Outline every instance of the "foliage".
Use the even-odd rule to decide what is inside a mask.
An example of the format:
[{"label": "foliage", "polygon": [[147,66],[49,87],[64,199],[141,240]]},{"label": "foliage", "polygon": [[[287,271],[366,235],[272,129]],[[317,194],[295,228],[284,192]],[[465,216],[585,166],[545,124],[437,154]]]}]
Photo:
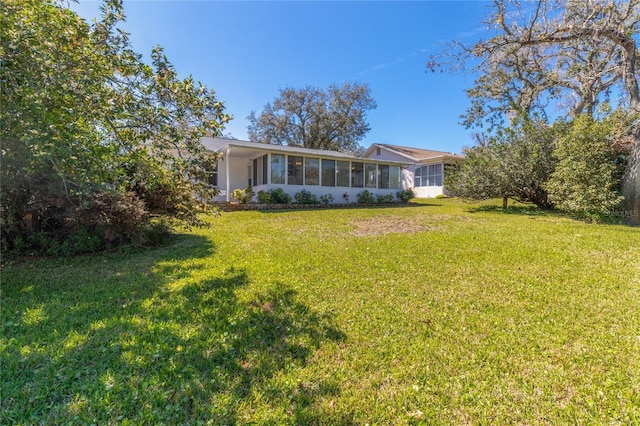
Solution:
[{"label": "foliage", "polygon": [[[169,246],[123,254],[112,252],[72,259],[36,259],[3,265],[0,321],[1,397],[0,424],[170,424],[263,425],[560,424],[636,424],[640,416],[638,385],[638,287],[630,276],[639,277],[640,229],[611,225],[586,224],[531,205],[517,207],[504,214],[495,200],[471,205],[452,199],[416,200],[417,208],[299,210],[266,214],[253,211],[230,213],[208,220],[216,226],[191,229]],[[364,224],[370,235],[352,232]]]},{"label": "foliage", "polygon": [[280,90],[279,96],[271,103],[266,104],[259,116],[253,110],[248,117],[250,123],[248,130],[249,138],[253,141],[281,145],[298,146],[315,149],[333,150],[351,153],[357,153],[363,150],[359,143],[370,129],[366,121],[367,111],[374,109],[376,104],[367,85],[355,83],[346,83],[342,86],[333,84],[325,90],[308,86],[300,89],[288,88]]},{"label": "foliage", "polygon": [[327,205],[333,203],[334,199],[334,198],[332,194],[326,194],[321,196],[320,197],[320,202],[323,204]]},{"label": "foliage", "polygon": [[[204,180],[207,168],[215,158],[206,154],[199,140],[203,135],[217,135],[229,118],[214,93],[189,77],[181,81],[159,46],[151,52],[151,65],[144,63],[141,55],[133,51],[127,34],[119,28],[124,16],[120,0],[106,0],[102,7],[102,18],[90,25],[61,3],[50,0],[4,2],[1,12],[0,72],[2,107],[0,111],[0,140],[2,155],[0,210],[3,240],[8,242],[22,234],[20,223],[24,211],[35,209],[40,217],[46,218],[49,211],[64,208],[71,221],[100,197],[121,197],[130,192],[136,193],[145,210],[153,213],[159,205],[162,214],[172,214],[196,224],[198,211],[207,207],[205,202],[217,191]],[[88,231],[104,225],[97,222],[84,225]],[[131,234],[108,238],[112,241],[131,239]],[[43,226],[42,231],[58,234],[58,230]],[[137,215],[144,222],[147,215]],[[135,228],[144,229],[143,222]],[[87,212],[85,216],[100,216]]]},{"label": "foliage", "polygon": [[318,197],[314,194],[307,190],[304,189],[294,195],[294,198],[298,204],[318,204],[319,202]]},{"label": "foliage", "polygon": [[12,236],[11,241],[4,246],[12,255],[35,255],[68,256],[98,252],[105,249],[128,245],[135,247],[148,246],[162,246],[171,241],[174,225],[167,217],[149,217],[142,203],[134,193],[121,194],[102,193],[94,195],[84,208],[77,208],[67,200],[47,201],[49,207],[39,221],[43,228],[32,232],[23,231]]},{"label": "foliage", "polygon": [[406,203],[415,198],[416,194],[413,188],[407,188],[396,193],[396,197],[399,202]]},{"label": "foliage", "polygon": [[292,197],[281,188],[275,188],[271,190],[270,189],[270,194],[272,202],[278,204],[288,204],[292,202]]},{"label": "foliage", "polygon": [[389,194],[383,195],[377,194],[375,198],[376,198],[376,203],[379,204],[390,204],[395,202],[396,200],[393,194]]},{"label": "foliage", "polygon": [[615,162],[617,156],[609,136],[613,133],[611,125],[616,123],[609,120],[602,122],[594,121],[590,116],[582,115],[572,122],[569,131],[558,140],[557,147],[553,154],[557,162],[557,166],[546,186],[550,198],[562,209],[586,214],[595,213],[605,214],[619,205],[622,199],[619,193],[619,184],[624,164]]},{"label": "foliage", "polygon": [[272,204],[273,202],[270,192],[265,190],[259,190],[257,194],[257,199],[258,203],[263,204]]},{"label": "foliage", "polygon": [[255,193],[250,185],[245,189],[234,189],[232,193],[232,197],[238,201],[243,204],[246,204],[250,202],[255,194]]},{"label": "foliage", "polygon": [[550,128],[542,123],[532,121],[525,117],[514,120],[512,127],[500,128],[486,143],[465,150],[465,161],[460,169],[449,169],[445,171],[445,186],[452,195],[471,199],[480,200],[499,197],[504,199],[513,198],[522,202],[531,202],[542,208],[551,208],[554,204],[548,197],[545,186],[555,167],[555,159],[552,155],[557,133],[563,131],[561,123]]},{"label": "foliage", "polygon": [[550,112],[550,102],[569,116],[602,112],[599,105],[626,108],[630,105],[636,110],[639,105],[637,62],[636,50],[638,41],[635,36],[640,30],[640,5],[636,0],[576,2],[565,0],[525,2],[517,0],[494,2],[486,21],[492,30],[488,37],[468,46],[455,41],[441,58],[432,58],[427,65],[432,70],[440,66],[471,67],[479,76],[473,88],[468,91],[472,104],[465,115],[465,125],[478,125],[484,122],[493,127],[500,127],[505,116],[514,112],[544,116]]},{"label": "foliage", "polygon": [[[482,127],[488,124],[487,133],[504,125],[505,116],[515,113],[544,117],[561,115],[574,118],[583,113],[598,118],[613,113],[637,117],[640,112],[640,76],[638,59],[640,24],[640,3],[636,0],[609,0],[580,2],[565,0],[543,1],[495,0],[488,18],[489,36],[471,45],[454,41],[441,57],[434,57],[426,64],[430,70],[449,65],[454,69],[469,67],[479,76],[468,93],[471,104],[464,117],[464,125]],[[632,126],[627,133],[631,135],[632,143],[621,187],[626,209],[640,211],[640,121],[631,119]]]},{"label": "foliage", "polygon": [[292,197],[281,188],[275,188],[268,191],[262,190],[258,191],[257,197],[258,203],[263,204],[288,204],[292,202]]},{"label": "foliage", "polygon": [[372,204],[376,201],[375,200],[374,196],[367,190],[365,190],[357,194],[357,202],[361,204]]}]

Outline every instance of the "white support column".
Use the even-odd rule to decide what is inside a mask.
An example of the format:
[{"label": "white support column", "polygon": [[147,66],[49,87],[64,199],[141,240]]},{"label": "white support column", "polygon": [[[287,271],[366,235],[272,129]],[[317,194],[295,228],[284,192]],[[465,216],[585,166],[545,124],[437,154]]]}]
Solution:
[{"label": "white support column", "polygon": [[225,163],[226,185],[226,202],[230,202],[230,169],[229,171],[230,163],[230,147],[228,147],[226,151],[225,157]]}]

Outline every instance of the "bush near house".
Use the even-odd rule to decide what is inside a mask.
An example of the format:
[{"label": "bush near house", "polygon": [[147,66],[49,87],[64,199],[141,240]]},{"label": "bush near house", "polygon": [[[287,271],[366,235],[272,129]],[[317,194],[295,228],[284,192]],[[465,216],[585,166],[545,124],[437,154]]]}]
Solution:
[{"label": "bush near house", "polygon": [[399,191],[396,194],[396,198],[401,202],[406,203],[415,198],[416,196],[414,189],[410,188],[407,188],[407,189]]},{"label": "bush near house", "polygon": [[273,202],[270,192],[265,190],[259,190],[257,194],[257,202],[261,204],[272,204]]},{"label": "bush near house", "polygon": [[281,188],[275,188],[268,191],[266,190],[262,190],[258,191],[257,198],[258,203],[263,204],[288,204],[292,202],[292,197],[288,194]]},{"label": "bush near house", "polygon": [[333,204],[334,198],[332,194],[326,194],[321,196],[320,197],[320,202],[325,205]]},{"label": "bush near house", "polygon": [[374,195],[369,192],[368,190],[365,190],[357,194],[357,199],[358,203],[363,204],[373,204],[375,201]]},{"label": "bush near house", "polygon": [[246,204],[250,202],[255,194],[251,186],[250,186],[245,189],[237,189],[233,190],[232,195],[232,197],[238,201],[243,204]]},{"label": "bush near house", "polygon": [[294,198],[297,204],[318,204],[319,202],[318,197],[314,194],[307,190],[304,189],[294,195]]},{"label": "bush near house", "polygon": [[273,203],[282,204],[288,204],[292,202],[292,197],[281,188],[277,188],[270,190],[270,193],[271,199]]},{"label": "bush near house", "polygon": [[379,195],[380,194],[376,195],[376,203],[379,204],[390,204],[396,202],[396,200],[393,194]]}]

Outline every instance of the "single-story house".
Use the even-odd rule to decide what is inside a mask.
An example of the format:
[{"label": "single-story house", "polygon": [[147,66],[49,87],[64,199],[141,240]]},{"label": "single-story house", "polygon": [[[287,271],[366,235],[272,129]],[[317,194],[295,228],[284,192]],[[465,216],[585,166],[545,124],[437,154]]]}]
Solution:
[{"label": "single-story house", "polygon": [[403,188],[414,188],[417,198],[428,198],[440,195],[448,195],[444,187],[444,171],[448,167],[461,165],[464,160],[464,156],[453,153],[415,148],[385,144],[374,143],[361,156],[369,160],[405,162],[411,164],[403,172]]},{"label": "single-story house", "polygon": [[318,196],[331,195],[334,203],[356,202],[358,194],[366,190],[375,195],[395,195],[398,191],[411,186],[405,186],[407,167],[411,166],[411,162],[404,159],[380,159],[356,157],[335,151],[321,150],[267,144],[231,139],[204,137],[202,142],[206,150],[220,154],[216,169],[210,174],[210,182],[220,188],[220,194],[212,201],[223,202],[233,201],[230,194],[236,189],[244,189],[250,185],[255,192],[280,188],[293,197],[299,192],[304,189]]}]

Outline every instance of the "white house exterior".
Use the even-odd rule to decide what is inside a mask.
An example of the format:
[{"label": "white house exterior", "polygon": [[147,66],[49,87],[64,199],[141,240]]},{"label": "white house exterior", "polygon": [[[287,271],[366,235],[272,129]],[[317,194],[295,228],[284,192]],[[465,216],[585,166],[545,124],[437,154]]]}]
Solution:
[{"label": "white house exterior", "polygon": [[250,185],[255,192],[280,188],[293,197],[299,192],[304,189],[318,196],[331,195],[334,203],[356,202],[358,194],[366,190],[375,195],[395,194],[404,188],[404,180],[411,162],[404,159],[364,158],[351,156],[340,152],[274,145],[230,139],[204,137],[202,142],[207,151],[219,153],[218,165],[212,176],[212,181],[220,190],[220,194],[212,201],[223,202],[233,201],[230,194],[236,189],[244,189]]},{"label": "white house exterior", "polygon": [[403,170],[402,182],[403,188],[414,188],[417,198],[429,198],[441,195],[448,195],[444,187],[444,169],[451,165],[459,165],[464,161],[464,157],[457,154],[431,150],[384,144],[372,144],[365,152],[362,157],[372,160],[406,162],[411,164]]}]

